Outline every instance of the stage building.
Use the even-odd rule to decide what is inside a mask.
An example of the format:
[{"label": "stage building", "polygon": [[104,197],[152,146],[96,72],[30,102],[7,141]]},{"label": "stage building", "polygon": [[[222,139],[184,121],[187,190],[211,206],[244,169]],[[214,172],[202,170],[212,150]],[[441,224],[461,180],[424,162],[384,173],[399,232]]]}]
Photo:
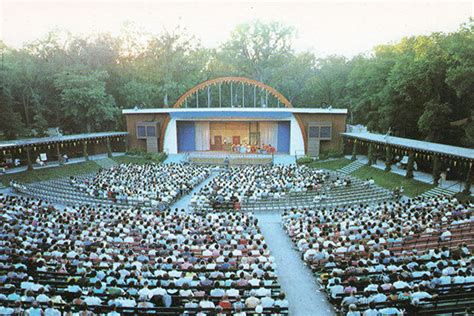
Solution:
[{"label": "stage building", "polygon": [[294,108],[288,100],[276,90],[260,82],[240,77],[225,77],[204,82],[193,88],[181,96],[172,108],[130,109],[123,110],[129,135],[129,146],[152,152],[164,151],[170,154],[187,152],[230,151],[236,147],[259,148],[271,146],[277,153],[285,154],[318,156],[320,152],[342,150],[343,143],[341,135],[345,130],[347,109],[313,108]]}]

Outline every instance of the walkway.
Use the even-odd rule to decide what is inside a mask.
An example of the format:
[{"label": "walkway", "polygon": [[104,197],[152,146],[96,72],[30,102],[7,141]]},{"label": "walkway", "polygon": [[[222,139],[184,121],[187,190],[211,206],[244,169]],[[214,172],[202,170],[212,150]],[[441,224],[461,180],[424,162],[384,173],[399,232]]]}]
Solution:
[{"label": "walkway", "polygon": [[264,236],[277,265],[277,276],[290,304],[290,314],[300,316],[335,315],[332,307],[328,302],[324,293],[320,291],[316,279],[308,267],[305,266],[298,251],[294,249],[291,241],[281,226],[281,217],[280,213],[273,212],[271,213],[256,213],[261,231]]},{"label": "walkway", "polygon": [[197,186],[189,193],[182,197],[173,204],[171,205],[170,210],[175,210],[175,209],[188,211],[190,201],[193,195],[197,192],[204,186],[209,183],[212,179],[218,175],[219,171],[212,171],[212,172],[209,177],[202,182]]},{"label": "walkway", "polygon": [[[462,191],[464,188],[464,183],[458,181],[448,180],[443,183],[439,185],[439,187],[452,190],[458,192]],[[433,183],[433,177],[431,174],[419,171],[413,171],[415,181],[416,180],[426,183]],[[403,176],[406,174],[406,169],[403,169],[393,164],[390,172]],[[383,161],[378,160],[372,167],[382,170],[386,169]],[[357,160],[367,165],[368,159],[365,155],[361,155],[357,155]],[[474,195],[474,185],[471,188],[471,195]],[[344,158],[351,159],[349,155]]]}]

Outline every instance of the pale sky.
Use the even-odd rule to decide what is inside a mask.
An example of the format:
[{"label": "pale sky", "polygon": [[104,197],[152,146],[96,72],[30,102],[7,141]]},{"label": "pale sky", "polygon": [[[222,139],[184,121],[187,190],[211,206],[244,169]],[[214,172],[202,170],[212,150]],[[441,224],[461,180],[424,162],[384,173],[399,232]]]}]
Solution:
[{"label": "pale sky", "polygon": [[462,1],[385,1],[381,0],[357,1],[353,0],[339,1],[192,1],[111,0],[26,1],[0,0],[0,36],[9,46],[20,47],[26,42],[39,38],[54,28],[64,29],[76,34],[87,34],[93,32],[109,32],[116,35],[125,21],[134,22],[144,30],[157,33],[165,29],[171,30],[180,25],[201,40],[203,46],[215,48],[229,37],[231,30],[238,24],[258,19],[265,21],[280,21],[297,29],[297,35],[294,46],[297,51],[309,50],[320,56],[334,54],[353,56],[359,53],[368,53],[374,45],[396,42],[405,36],[431,33],[435,31],[451,32],[455,30],[473,15],[474,0]]}]

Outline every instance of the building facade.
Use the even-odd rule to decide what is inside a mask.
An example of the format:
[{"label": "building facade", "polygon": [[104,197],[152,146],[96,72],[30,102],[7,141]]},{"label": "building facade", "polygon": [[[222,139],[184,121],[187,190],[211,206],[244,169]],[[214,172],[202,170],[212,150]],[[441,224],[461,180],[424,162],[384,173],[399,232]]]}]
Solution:
[{"label": "building facade", "polygon": [[[172,108],[136,109],[123,110],[129,135],[129,146],[151,152],[163,151],[172,154],[197,151],[230,151],[234,144],[259,147],[272,146],[277,153],[297,155],[307,154],[316,157],[321,152],[342,150],[343,143],[341,135],[345,130],[347,113],[347,109],[294,108],[286,98],[272,88],[254,80],[238,77],[225,77],[204,82],[183,94]],[[228,92],[224,91],[224,84],[231,86]]]}]

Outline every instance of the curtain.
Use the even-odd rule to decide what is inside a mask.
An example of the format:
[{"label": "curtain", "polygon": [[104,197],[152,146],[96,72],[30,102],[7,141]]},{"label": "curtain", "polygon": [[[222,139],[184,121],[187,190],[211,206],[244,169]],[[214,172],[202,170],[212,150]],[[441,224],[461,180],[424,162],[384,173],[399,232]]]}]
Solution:
[{"label": "curtain", "polygon": [[210,150],[210,122],[195,122],[195,138],[196,150],[199,151],[206,151]]},{"label": "curtain", "polygon": [[271,145],[277,149],[278,149],[278,123],[276,122],[259,122],[260,141],[260,145]]}]

